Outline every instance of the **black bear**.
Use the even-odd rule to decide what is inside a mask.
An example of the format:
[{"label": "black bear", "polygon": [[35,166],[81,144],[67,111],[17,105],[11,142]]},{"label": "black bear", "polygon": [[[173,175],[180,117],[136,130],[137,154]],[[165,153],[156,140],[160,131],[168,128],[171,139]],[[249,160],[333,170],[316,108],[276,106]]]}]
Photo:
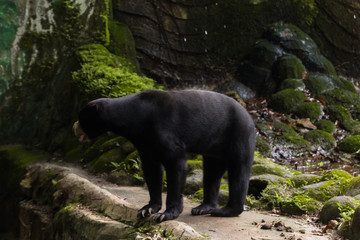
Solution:
[{"label": "black bear", "polygon": [[[150,90],[114,99],[106,98],[98,99],[90,102],[79,112],[79,121],[74,124],[74,131],[80,141],[94,138],[107,131],[123,136],[132,142],[138,150],[142,163],[143,172],[150,196],[150,202],[138,211],[138,218],[152,216],[157,221],[162,221],[177,218],[183,209],[183,193],[186,177],[187,167],[186,152],[202,154],[204,174],[203,180],[204,194],[204,199],[202,204],[192,210],[193,215],[211,214],[213,216],[228,217],[237,216],[242,213],[247,193],[253,159],[255,143],[255,127],[252,119],[245,109],[233,99],[222,94],[208,91],[197,90],[165,91]],[[227,169],[228,173],[229,199],[226,207],[218,208],[218,197],[221,178]],[[166,210],[162,213],[158,213],[162,205],[161,195],[162,191],[163,166],[167,174],[167,189]]]}]

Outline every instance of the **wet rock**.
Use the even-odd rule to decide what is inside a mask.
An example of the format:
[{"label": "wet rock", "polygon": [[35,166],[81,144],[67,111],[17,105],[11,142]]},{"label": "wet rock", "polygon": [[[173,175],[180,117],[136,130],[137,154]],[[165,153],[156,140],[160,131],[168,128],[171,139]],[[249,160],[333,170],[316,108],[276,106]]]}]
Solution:
[{"label": "wet rock", "polygon": [[327,201],[324,205],[320,212],[320,219],[324,224],[328,224],[330,220],[339,220],[341,211],[339,205],[343,206],[347,208],[355,209],[357,205],[355,202],[355,198],[348,196],[335,196]]}]

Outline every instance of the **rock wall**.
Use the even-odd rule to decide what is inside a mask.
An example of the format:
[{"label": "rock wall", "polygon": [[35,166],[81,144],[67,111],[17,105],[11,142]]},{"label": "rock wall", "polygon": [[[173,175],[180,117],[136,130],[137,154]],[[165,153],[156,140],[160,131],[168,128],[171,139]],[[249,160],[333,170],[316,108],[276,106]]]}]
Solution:
[{"label": "rock wall", "polygon": [[273,0],[257,1],[253,0],[231,1],[216,1],[212,0],[194,1],[190,0],[174,1],[167,1],[163,0],[142,2],[138,0],[133,1],[113,0],[113,6],[114,18],[129,25],[134,35],[142,69],[150,76],[171,86],[196,85],[209,84],[213,83],[218,84],[231,77],[225,73],[231,73],[234,64],[238,63],[260,36],[264,26],[279,21],[294,24],[307,32],[317,43],[326,57],[335,63],[338,73],[358,78],[360,73],[357,67],[360,61],[360,38],[358,29],[360,28],[360,11],[358,3],[353,1],[299,0]]}]

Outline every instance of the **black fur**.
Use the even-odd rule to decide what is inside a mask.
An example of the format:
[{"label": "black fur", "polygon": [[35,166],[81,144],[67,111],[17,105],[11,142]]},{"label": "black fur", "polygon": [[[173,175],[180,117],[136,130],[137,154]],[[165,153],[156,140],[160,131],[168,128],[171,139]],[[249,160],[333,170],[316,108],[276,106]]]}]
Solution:
[{"label": "black fur", "polygon": [[[90,138],[94,138],[107,131],[111,131],[126,138],[134,143],[140,154],[145,178],[150,194],[150,203],[139,210],[138,217],[146,217],[152,215],[158,221],[173,219],[179,216],[183,209],[183,203],[182,196],[185,184],[187,165],[185,152],[202,154],[204,159],[204,200],[202,204],[192,210],[192,215],[209,214],[224,217],[238,216],[242,212],[246,197],[253,158],[255,142],[255,130],[253,121],[245,109],[234,100],[224,95],[213,92],[196,90],[174,91],[163,91],[149,90],[115,99],[98,99],[89,103],[79,114],[79,122],[84,131]],[[225,208],[218,208],[217,200],[221,178],[226,170],[228,171],[229,183],[229,200]],[[165,213],[158,213],[162,204],[161,196],[163,171],[162,165],[167,173],[167,180],[168,188]]]}]

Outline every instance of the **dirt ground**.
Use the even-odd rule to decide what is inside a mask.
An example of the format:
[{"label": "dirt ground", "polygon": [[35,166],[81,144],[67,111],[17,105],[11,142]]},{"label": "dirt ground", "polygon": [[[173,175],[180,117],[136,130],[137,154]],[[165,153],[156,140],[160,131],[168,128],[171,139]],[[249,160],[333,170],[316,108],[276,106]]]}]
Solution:
[{"label": "dirt ground", "polygon": [[[185,207],[183,212],[177,220],[185,223],[192,227],[199,233],[212,239],[217,240],[229,239],[234,240],[294,240],[316,240],[337,239],[331,233],[322,233],[321,228],[305,218],[294,218],[282,216],[263,211],[258,211],[252,210],[243,212],[239,217],[229,218],[219,218],[208,216],[192,216],[190,213],[192,208],[198,205],[187,198],[184,202]],[[110,184],[104,184],[102,187],[131,203],[141,207],[147,203],[149,199],[148,194],[146,189],[139,187],[134,187],[118,186]],[[263,225],[270,226],[274,224],[278,225],[278,231],[274,226],[270,229],[261,229]],[[165,201],[165,194],[164,197],[164,203]]]}]

